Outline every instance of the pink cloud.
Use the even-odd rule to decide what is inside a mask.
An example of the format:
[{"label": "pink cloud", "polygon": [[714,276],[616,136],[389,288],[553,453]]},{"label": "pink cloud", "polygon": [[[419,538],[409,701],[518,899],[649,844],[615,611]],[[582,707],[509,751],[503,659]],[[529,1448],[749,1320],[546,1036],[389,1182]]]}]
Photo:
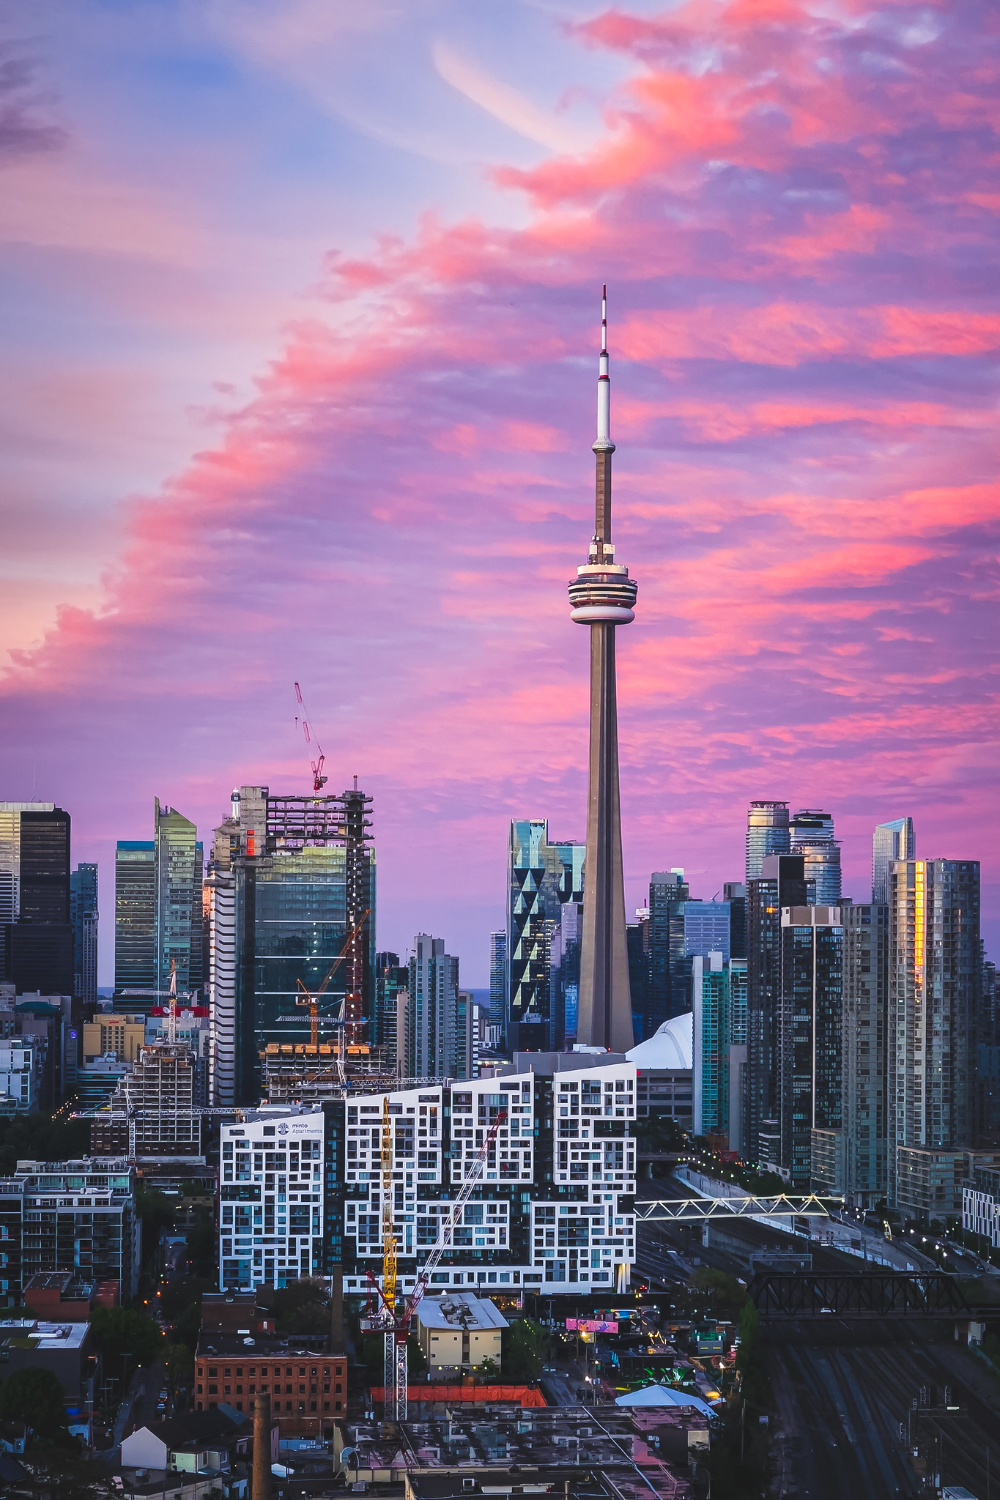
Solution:
[{"label": "pink cloud", "polygon": [[999,510],[992,361],[1000,339],[995,267],[997,159],[985,129],[998,76],[997,38],[979,36],[972,8],[937,8],[937,36],[914,46],[904,34],[911,6],[838,19],[794,3],[711,5],[699,0],[655,21],[611,11],[581,30],[588,43],[633,57],[635,76],[607,102],[608,137],[593,153],[500,176],[532,209],[522,229],[425,217],[412,238],[384,237],[367,256],[328,260],[323,290],[332,312],[292,327],[253,397],[159,494],[130,502],[127,546],[109,565],[99,608],[64,608],[37,650],[18,653],[3,682],[11,777],[42,749],[52,793],[77,809],[87,839],[137,832],[154,789],[211,826],[236,780],[293,781],[291,681],[304,681],[336,779],[356,773],[375,791],[384,913],[379,942],[404,946],[415,923],[454,923],[474,972],[481,975],[487,927],[502,918],[505,823],[510,814],[548,814],[560,833],[583,829],[587,636],[569,623],[564,587],[591,533],[595,289],[610,281],[615,392],[617,544],[639,580],[638,615],[619,645],[626,856],[634,891],[663,860],[711,870],[703,895],[740,874],[745,801],[764,793],[832,806],[848,833],[849,890],[863,894],[870,825],[905,811],[917,817],[922,850],[982,857],[997,910],[992,846],[982,836],[998,809],[995,775]]}]

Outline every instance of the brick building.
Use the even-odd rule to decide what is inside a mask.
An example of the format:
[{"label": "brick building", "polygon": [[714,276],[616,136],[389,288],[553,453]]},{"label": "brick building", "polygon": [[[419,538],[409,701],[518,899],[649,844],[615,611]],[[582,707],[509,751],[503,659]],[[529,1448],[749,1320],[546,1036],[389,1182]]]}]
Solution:
[{"label": "brick building", "polygon": [[254,1394],[267,1392],[281,1435],[332,1435],[333,1423],[346,1413],[346,1354],[324,1352],[326,1339],[261,1336],[253,1338],[218,1331],[202,1331],[196,1354],[194,1405],[197,1411],[212,1410],[224,1403],[240,1411],[252,1412]]}]

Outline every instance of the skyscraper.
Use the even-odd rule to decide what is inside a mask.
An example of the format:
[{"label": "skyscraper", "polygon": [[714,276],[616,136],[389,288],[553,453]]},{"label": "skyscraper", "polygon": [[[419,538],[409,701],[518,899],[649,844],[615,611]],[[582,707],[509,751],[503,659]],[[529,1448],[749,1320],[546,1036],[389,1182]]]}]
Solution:
[{"label": "skyscraper", "polygon": [[505,929],[490,933],[490,1006],[489,1015],[490,1023],[501,1028],[501,1033],[505,1028],[509,988],[508,965],[508,935]]},{"label": "skyscraper", "polygon": [[803,810],[796,813],[789,823],[790,852],[803,854],[805,862],[805,876],[810,892],[810,903],[822,906],[835,906],[840,900],[842,888],[841,877],[840,846],[834,838],[833,817],[828,813],[812,810]]},{"label": "skyscraper", "polygon": [[407,1023],[407,1075],[412,1078],[444,1078],[465,1079],[471,1071],[469,1064],[471,1032],[471,999],[459,989],[459,960],[445,953],[444,940],[419,933],[413,940],[413,952],[409,961]]},{"label": "skyscraper", "polygon": [[84,1004],[96,1004],[97,996],[98,887],[98,865],[91,863],[80,863],[70,876],[70,917],[73,930],[74,964],[74,992]]},{"label": "skyscraper", "polygon": [[596,507],[595,530],[586,564],[579,567],[569,589],[573,620],[589,626],[591,642],[589,775],[586,870],[578,1022],[578,1040],[624,1053],[633,1045],[623,881],[618,752],[615,644],[617,626],[633,621],[637,587],[624,565],[617,564],[611,537],[611,486],[610,387],[605,290],[602,306],[602,337],[598,386],[596,454]]},{"label": "skyscraper", "polygon": [[400,1029],[400,1007],[406,1003],[409,974],[408,965],[402,965],[396,953],[386,951],[375,954],[375,1020],[373,1040],[377,1046],[386,1048],[389,1061],[405,1066],[405,1029]]},{"label": "skyscraper", "polygon": [[687,973],[684,963],[684,927],[683,912],[690,893],[682,868],[674,868],[666,872],[654,872],[650,878],[648,905],[648,980],[643,1025],[643,1037],[652,1037],[660,1025],[688,1008]]},{"label": "skyscraper", "polygon": [[950,1155],[954,1163],[953,1179],[962,1171],[963,1152],[975,1144],[975,1028],[981,1005],[982,967],[980,952],[980,869],[978,861],[902,860],[892,868],[890,913],[888,1080],[888,1183],[890,1204],[923,1218],[955,1212],[953,1181],[941,1181],[941,1170]]},{"label": "skyscraper", "polygon": [[778,1060],[778,1015],[781,992],[781,909],[807,905],[803,856],[773,854],[763,857],[759,875],[747,883],[747,1058],[745,1071],[743,1149],[749,1161],[777,1164],[780,1160],[780,1108]]},{"label": "skyscraper", "polygon": [[787,802],[761,801],[752,801],[748,813],[746,844],[746,863],[745,882],[748,887],[751,881],[760,878],[763,859],[770,855],[788,853],[790,849],[790,837],[788,807]]},{"label": "skyscraper", "polygon": [[566,904],[580,905],[584,898],[584,845],[572,841],[550,842],[547,819],[524,819],[511,822],[508,861],[508,924],[506,948],[509,983],[509,1007],[506,1019],[507,1044],[511,1051],[548,1051],[562,1046],[565,1020],[559,1004],[566,999],[560,985],[563,930],[562,913]]},{"label": "skyscraper", "polygon": [[732,958],[746,958],[746,885],[742,882],[724,883],[723,894],[725,901],[729,903],[730,915],[730,953]]},{"label": "skyscraper", "polygon": [[910,816],[876,825],[873,835],[872,879],[872,901],[885,905],[889,904],[891,893],[891,879],[893,866],[899,861],[916,859],[914,823]]},{"label": "skyscraper", "polygon": [[52,804],[0,802],[0,977],[15,984],[18,990],[73,994],[73,945],[70,918],[70,814]]},{"label": "skyscraper", "polygon": [[853,1206],[875,1207],[886,1194],[886,1045],[888,1018],[888,995],[889,911],[884,903],[841,904],[841,914],[844,927],[844,1057],[843,1180],[829,1185],[833,1191],[846,1194]]},{"label": "skyscraper", "polygon": [[173,808],[160,805],[159,798],[154,799],[154,838],[149,841],[119,841],[116,847],[115,938],[115,1002],[125,1002],[126,1009],[148,1011],[170,987],[172,964],[175,968],[178,992],[198,992],[204,983],[202,911],[203,850],[194,824]]},{"label": "skyscraper", "polygon": [[[813,905],[793,906],[781,910],[781,969],[777,1029],[779,1152],[775,1163],[794,1191],[808,1192],[813,1170],[814,1141],[820,1155],[824,1144],[842,1145],[842,1090],[843,932],[839,908]],[[826,1156],[819,1170],[830,1170]]]},{"label": "skyscraper", "polygon": [[[233,793],[231,816],[215,830],[209,875],[212,964],[213,1057],[220,1086],[235,1093],[234,1103],[248,1103],[260,1098],[260,1055],[263,1048],[310,1041],[310,1014],[298,985],[315,994],[330,977],[317,1005],[321,1043],[330,1040],[332,1027],[343,1018],[348,1043],[368,1045],[374,1020],[375,855],[368,832],[371,798],[356,789],[337,795],[278,795],[264,786],[243,786]],[[230,1103],[215,1087],[220,1103]]]}]

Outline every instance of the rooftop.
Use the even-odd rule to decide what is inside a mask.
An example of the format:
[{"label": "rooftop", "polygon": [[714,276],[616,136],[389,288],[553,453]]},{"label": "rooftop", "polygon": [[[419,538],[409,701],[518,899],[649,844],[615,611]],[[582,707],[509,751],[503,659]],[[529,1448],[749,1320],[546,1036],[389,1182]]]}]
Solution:
[{"label": "rooftop", "polygon": [[324,1335],[290,1335],[284,1336],[268,1333],[246,1335],[213,1329],[202,1329],[197,1348],[197,1358],[244,1359],[284,1357],[345,1358],[344,1351],[328,1351],[329,1338]]},{"label": "rooftop", "polygon": [[479,1328],[504,1328],[509,1325],[490,1299],[481,1299],[473,1295],[457,1293],[437,1298],[427,1297],[420,1303],[417,1314],[419,1322],[426,1328],[465,1330]]},{"label": "rooftop", "polygon": [[[407,1422],[400,1427],[373,1421],[347,1425],[345,1445],[358,1451],[349,1468],[393,1470],[409,1474],[412,1470],[495,1466],[508,1471],[513,1464],[549,1471],[553,1466],[598,1467],[639,1464],[643,1468],[660,1460],[650,1450],[648,1429],[641,1431],[629,1412],[602,1407],[598,1413],[584,1406],[536,1409],[505,1405],[476,1410],[451,1409],[439,1418]],[[682,1408],[668,1414],[669,1425],[707,1424],[690,1409],[689,1423],[684,1422]]]},{"label": "rooftop", "polygon": [[564,1463],[542,1469],[523,1468],[493,1469],[474,1474],[446,1474],[430,1471],[409,1472],[406,1477],[406,1495],[413,1500],[460,1500],[467,1495],[558,1494],[564,1497],[577,1497],[581,1500],[649,1500],[651,1491],[662,1500],[686,1500],[693,1493],[690,1484],[661,1460],[651,1460],[640,1469],[627,1464],[614,1464],[609,1467],[582,1467]]},{"label": "rooftop", "polygon": [[89,1326],[88,1322],[51,1322],[28,1318],[0,1321],[0,1343],[15,1347],[50,1351],[59,1350],[81,1350],[88,1333]]}]

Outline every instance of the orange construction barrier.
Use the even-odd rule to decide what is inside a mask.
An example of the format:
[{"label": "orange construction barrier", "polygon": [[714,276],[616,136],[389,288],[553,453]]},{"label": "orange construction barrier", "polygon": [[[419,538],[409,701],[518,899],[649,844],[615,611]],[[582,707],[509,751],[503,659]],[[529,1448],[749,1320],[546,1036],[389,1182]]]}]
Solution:
[{"label": "orange construction barrier", "polygon": [[[492,1385],[488,1384],[450,1385],[429,1383],[421,1385],[408,1386],[408,1402],[458,1403],[462,1402],[497,1403],[518,1403],[524,1408],[545,1408],[547,1404],[541,1392],[537,1389],[522,1385]],[[373,1387],[370,1394],[376,1403],[384,1402],[384,1387]]]}]

